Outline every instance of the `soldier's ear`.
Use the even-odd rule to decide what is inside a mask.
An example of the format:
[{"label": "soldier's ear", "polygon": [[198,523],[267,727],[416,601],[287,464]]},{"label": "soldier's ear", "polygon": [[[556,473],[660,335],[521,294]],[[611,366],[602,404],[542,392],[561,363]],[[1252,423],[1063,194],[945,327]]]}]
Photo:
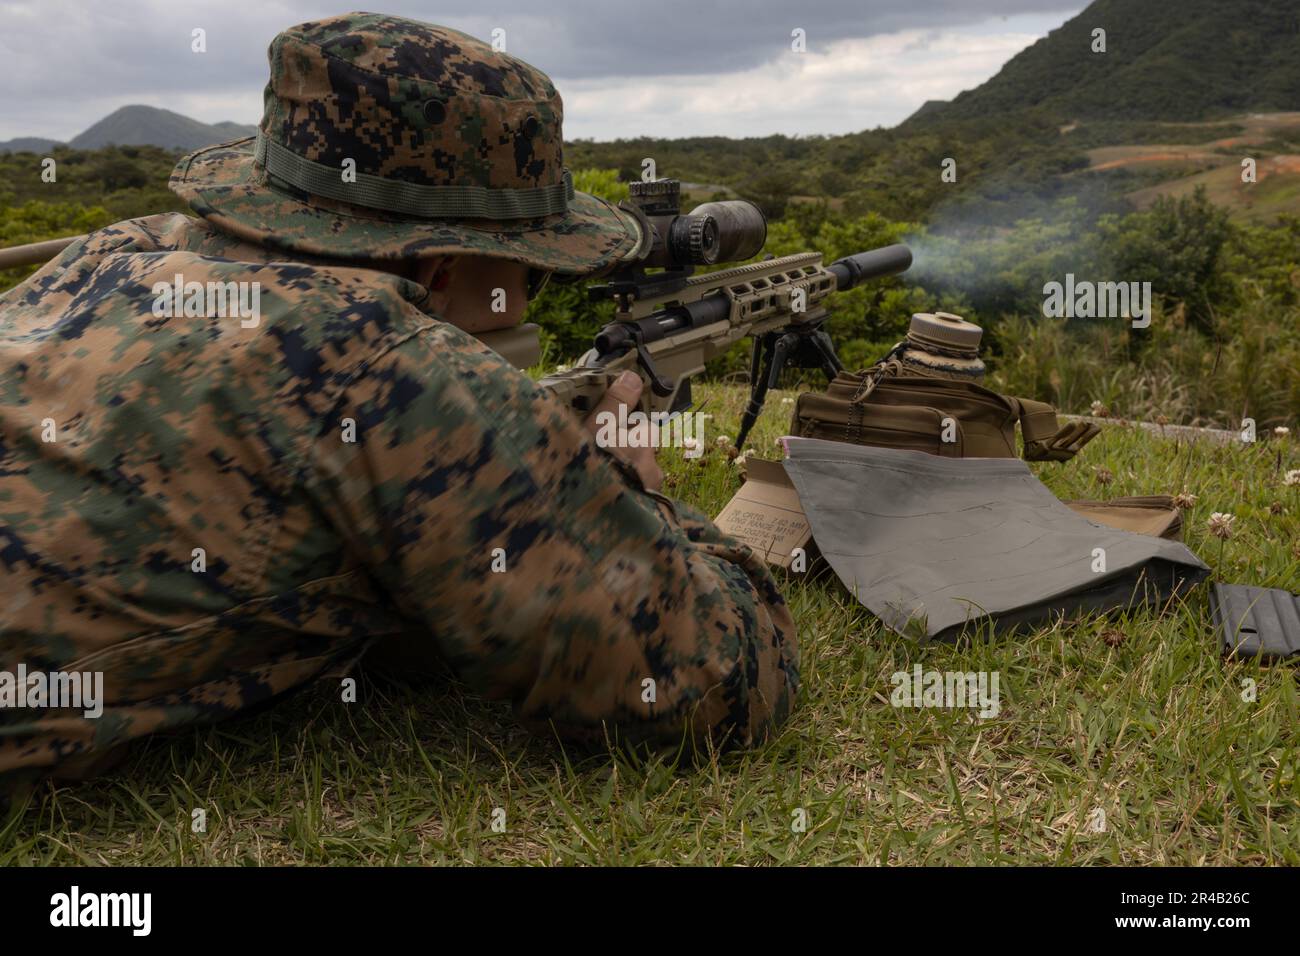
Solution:
[{"label": "soldier's ear", "polygon": [[449,283],[456,259],[451,256],[438,256],[415,261],[412,278],[427,288],[436,291],[440,291],[445,289]]}]

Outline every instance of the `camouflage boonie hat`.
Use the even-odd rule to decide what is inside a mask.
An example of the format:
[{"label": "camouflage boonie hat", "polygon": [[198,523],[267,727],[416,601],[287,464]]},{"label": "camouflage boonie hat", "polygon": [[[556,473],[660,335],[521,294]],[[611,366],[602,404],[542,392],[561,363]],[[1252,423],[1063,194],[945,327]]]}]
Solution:
[{"label": "camouflage boonie hat", "polygon": [[169,186],[217,229],[261,245],[319,256],[401,259],[448,254],[480,254],[521,262],[537,269],[575,276],[600,271],[639,255],[648,241],[634,216],[597,197],[575,191],[562,161],[562,100],[548,77],[528,64],[459,31],[386,15],[354,13],[297,25],[276,36],[269,49],[271,76],[264,94],[264,114],[256,137],[201,149],[180,160]]}]

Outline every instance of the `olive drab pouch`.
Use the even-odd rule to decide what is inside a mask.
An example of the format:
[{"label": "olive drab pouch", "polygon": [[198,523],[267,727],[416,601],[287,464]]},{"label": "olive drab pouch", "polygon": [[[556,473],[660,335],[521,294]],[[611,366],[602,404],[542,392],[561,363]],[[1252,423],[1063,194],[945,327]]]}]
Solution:
[{"label": "olive drab pouch", "polygon": [[983,386],[984,367],[978,352],[982,329],[956,315],[941,312],[914,314],[906,339],[894,347],[879,363],[861,372],[840,372],[824,392],[799,395],[790,429],[793,436],[924,452],[945,457],[1017,458],[1015,431],[1019,423],[1025,460],[1067,461],[1100,431],[1097,426],[1080,422],[1059,426],[1053,406],[1041,402],[1002,395]]},{"label": "olive drab pouch", "polygon": [[860,373],[839,373],[825,393],[805,393],[798,396],[790,430],[792,435],[929,453],[947,457],[1017,458],[1015,431],[1019,423],[1026,460],[1067,461],[1100,431],[1097,426],[1081,422],[1059,425],[1053,407],[1041,402],[1002,395],[975,383],[921,374],[896,361],[887,360]]}]

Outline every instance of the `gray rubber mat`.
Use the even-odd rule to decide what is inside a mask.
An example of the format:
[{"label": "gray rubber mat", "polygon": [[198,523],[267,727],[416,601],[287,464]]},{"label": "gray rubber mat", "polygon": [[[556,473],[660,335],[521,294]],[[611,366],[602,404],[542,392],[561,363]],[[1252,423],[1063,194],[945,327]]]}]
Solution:
[{"label": "gray rubber mat", "polygon": [[1106,612],[1149,602],[1165,602],[1206,577],[1209,568],[1180,542],[1117,530],[1085,519],[1056,498],[1019,459],[955,458],[813,439],[789,438],[785,468],[794,482],[820,551],[849,591],[893,630],[922,640],[955,638],[968,624],[990,621],[1000,630],[1088,611]]}]

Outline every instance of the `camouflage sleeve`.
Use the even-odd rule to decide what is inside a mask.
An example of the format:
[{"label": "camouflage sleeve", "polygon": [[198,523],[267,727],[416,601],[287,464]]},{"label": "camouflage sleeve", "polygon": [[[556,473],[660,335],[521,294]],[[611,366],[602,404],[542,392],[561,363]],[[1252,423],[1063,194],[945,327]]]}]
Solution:
[{"label": "camouflage sleeve", "polygon": [[[491,696],[510,698],[524,723],[573,739],[678,740],[683,734],[752,746],[788,714],[798,686],[796,636],[789,611],[762,561],[695,512],[644,491],[614,458],[596,446],[570,411],[480,344],[450,326],[433,326],[388,349],[351,382],[313,450],[314,490],[321,506],[398,605],[470,685]],[[346,418],[355,421],[355,442],[331,438],[345,433]]]}]

